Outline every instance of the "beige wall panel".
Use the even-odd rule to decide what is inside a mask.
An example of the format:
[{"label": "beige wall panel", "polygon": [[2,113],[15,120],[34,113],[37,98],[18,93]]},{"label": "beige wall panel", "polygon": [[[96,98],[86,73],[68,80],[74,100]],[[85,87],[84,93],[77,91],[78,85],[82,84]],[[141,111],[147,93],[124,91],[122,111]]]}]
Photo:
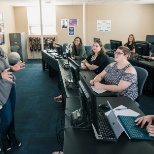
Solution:
[{"label": "beige wall panel", "polygon": [[4,27],[5,39],[5,43],[6,44],[2,45],[1,46],[6,53],[9,53],[10,51],[10,44],[9,37],[9,33],[14,33],[16,29],[15,28],[15,24],[14,11],[13,7],[6,5],[5,5],[2,3],[0,3],[0,12],[3,13],[4,23]]},{"label": "beige wall panel", "polygon": [[[126,42],[129,34],[133,33],[135,36],[136,40],[145,40],[147,34],[153,34],[154,36],[154,5],[125,5],[121,6],[117,5],[106,5],[104,6],[87,6],[86,9],[86,44],[89,45],[92,43],[92,38],[95,37],[100,37],[102,41],[104,44],[110,41],[110,39],[115,39],[120,40],[124,43]],[[111,32],[97,32],[97,30],[96,26],[97,20],[111,20]]]},{"label": "beige wall panel", "polygon": [[[73,41],[76,35],[77,36],[81,36],[79,37],[83,38],[83,15],[82,6],[56,6],[56,17],[57,37],[58,41],[60,44],[67,43],[72,43],[72,41]],[[68,36],[68,29],[66,28],[61,28],[61,19],[78,19],[78,26],[75,27],[75,36],[73,36]]]}]

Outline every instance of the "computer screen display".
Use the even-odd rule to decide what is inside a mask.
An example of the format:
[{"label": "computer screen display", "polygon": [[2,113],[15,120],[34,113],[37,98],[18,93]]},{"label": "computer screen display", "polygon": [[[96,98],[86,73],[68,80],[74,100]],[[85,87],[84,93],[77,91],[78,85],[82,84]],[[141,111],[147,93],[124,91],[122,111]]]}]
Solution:
[{"label": "computer screen display", "polygon": [[63,56],[62,45],[61,45],[57,43],[54,44],[56,44],[56,48],[59,56],[60,55]]},{"label": "computer screen display", "polygon": [[53,40],[51,39],[49,40],[48,41],[49,49],[52,50],[54,49],[53,42]]},{"label": "computer screen display", "polygon": [[115,50],[113,51],[118,50],[116,49],[120,46],[122,46],[122,41],[114,40],[110,40],[110,42],[111,50]]},{"label": "computer screen display", "polygon": [[76,87],[78,87],[78,82],[80,79],[79,73],[80,71],[80,67],[74,60],[69,57],[68,56],[69,67],[70,65],[70,70],[73,82],[73,85]]},{"label": "computer screen display", "polygon": [[135,51],[138,55],[149,56],[149,43],[147,42],[137,42],[139,43],[135,43]]},{"label": "computer screen display", "polygon": [[84,82],[80,81],[79,82],[79,96],[81,108],[83,113],[84,117],[86,117],[85,119],[88,124],[91,124],[91,121],[93,121],[92,118],[93,120],[92,115],[93,115],[92,112],[92,108],[93,110],[92,105],[93,101],[92,103],[92,97],[90,93],[90,92],[86,86],[85,84],[84,86]]},{"label": "computer screen display", "polygon": [[95,38],[94,36],[93,41],[94,42],[96,42],[98,39],[100,42],[100,38]]},{"label": "computer screen display", "polygon": [[154,44],[154,35],[146,35],[146,41],[150,43]]}]

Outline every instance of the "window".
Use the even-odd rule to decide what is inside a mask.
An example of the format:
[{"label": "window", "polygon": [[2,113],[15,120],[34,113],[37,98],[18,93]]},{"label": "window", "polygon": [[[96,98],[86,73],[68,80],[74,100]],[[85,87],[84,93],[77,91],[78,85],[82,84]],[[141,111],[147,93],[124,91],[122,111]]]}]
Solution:
[{"label": "window", "polygon": [[[56,18],[55,7],[54,5],[50,5],[48,6],[42,6],[42,17],[43,31],[43,35],[56,35]],[[39,6],[36,6],[32,7],[27,7],[28,24],[29,35],[41,35],[40,18],[40,10]]]}]

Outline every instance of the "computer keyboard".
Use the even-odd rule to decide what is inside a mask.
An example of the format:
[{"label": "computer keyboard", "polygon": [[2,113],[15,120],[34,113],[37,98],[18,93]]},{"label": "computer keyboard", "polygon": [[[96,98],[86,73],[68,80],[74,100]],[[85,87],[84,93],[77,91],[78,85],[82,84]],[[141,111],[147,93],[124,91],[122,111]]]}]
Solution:
[{"label": "computer keyboard", "polygon": [[137,117],[131,116],[118,116],[118,117],[126,132],[128,136],[132,139],[148,140],[154,140],[154,137],[150,137],[147,132],[146,129],[147,128],[141,128],[140,126],[136,126],[134,121],[135,121]]},{"label": "computer keyboard", "polygon": [[115,141],[117,140],[115,135],[111,127],[107,118],[104,113],[103,109],[99,108],[98,109],[97,115],[98,117],[98,133],[97,131],[99,138],[100,139],[106,141]]}]

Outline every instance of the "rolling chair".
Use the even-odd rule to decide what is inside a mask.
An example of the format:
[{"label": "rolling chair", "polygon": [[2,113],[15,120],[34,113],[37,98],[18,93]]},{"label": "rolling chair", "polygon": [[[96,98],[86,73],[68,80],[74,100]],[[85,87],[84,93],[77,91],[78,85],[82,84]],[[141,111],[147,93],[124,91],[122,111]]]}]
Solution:
[{"label": "rolling chair", "polygon": [[87,57],[91,54],[92,50],[92,46],[85,46],[86,53]]},{"label": "rolling chair", "polygon": [[133,67],[135,68],[137,73],[138,87],[138,97],[135,101],[135,103],[138,107],[139,105],[138,100],[139,102],[139,96],[143,95],[142,94],[143,88],[148,75],[147,69],[146,71],[144,68],[136,66]]},{"label": "rolling chair", "polygon": [[109,63],[115,62],[115,59],[112,57],[108,57],[109,61]]},{"label": "rolling chair", "polygon": [[110,43],[106,43],[105,45],[104,43],[104,48],[106,52],[109,51],[111,51],[111,47]]}]

